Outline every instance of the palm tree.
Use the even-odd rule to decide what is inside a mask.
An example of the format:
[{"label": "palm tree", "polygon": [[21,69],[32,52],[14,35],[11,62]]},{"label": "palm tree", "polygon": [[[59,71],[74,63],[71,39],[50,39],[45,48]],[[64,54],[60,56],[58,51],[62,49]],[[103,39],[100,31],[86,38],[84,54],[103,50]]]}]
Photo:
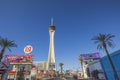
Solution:
[{"label": "palm tree", "polygon": [[0,44],[1,48],[0,55],[0,63],[2,59],[5,51],[7,48],[10,52],[11,51],[10,47],[17,47],[17,46],[14,42],[14,41],[9,40],[6,38],[0,38]]},{"label": "palm tree", "polygon": [[84,75],[83,64],[84,61],[81,55],[79,58],[79,60],[81,64],[83,76],[83,80],[84,79]]},{"label": "palm tree", "polygon": [[92,38],[92,40],[96,41],[93,43],[98,44],[97,47],[97,49],[102,50],[100,49],[104,49],[106,53],[112,68],[114,73],[115,80],[119,80],[117,73],[114,66],[111,58],[108,51],[107,47],[113,47],[113,42],[112,38],[116,37],[115,36],[110,34],[99,34],[99,35]]},{"label": "palm tree", "polygon": [[89,67],[86,68],[87,76],[90,77],[90,72]]},{"label": "palm tree", "polygon": [[62,74],[63,72],[62,73],[63,70],[63,66],[64,64],[63,63],[59,63],[60,69]]},{"label": "palm tree", "polygon": [[64,64],[63,63],[59,63],[60,69],[61,70],[60,73],[61,77],[63,77],[63,66]]}]

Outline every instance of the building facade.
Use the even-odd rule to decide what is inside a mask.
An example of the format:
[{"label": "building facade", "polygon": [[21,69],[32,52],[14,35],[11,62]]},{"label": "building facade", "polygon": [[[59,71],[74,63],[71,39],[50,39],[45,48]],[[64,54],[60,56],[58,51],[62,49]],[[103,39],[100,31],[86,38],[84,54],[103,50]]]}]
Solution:
[{"label": "building facade", "polygon": [[34,61],[33,64],[35,66],[37,66],[39,71],[43,70],[47,70],[47,64],[49,64],[45,61]]},{"label": "building facade", "polygon": [[33,59],[33,56],[31,55],[27,55],[13,54],[6,54],[5,57],[4,61],[6,61],[10,62],[11,67],[12,65],[12,69],[13,70],[9,71],[8,75],[8,79],[13,79],[15,80],[24,79],[22,80],[26,79],[24,80],[28,79],[31,80],[31,71]]},{"label": "building facade", "polygon": [[100,61],[100,58],[99,60],[95,60],[91,62],[88,66],[90,73],[90,77],[94,77],[94,71],[96,71],[97,69],[98,73],[96,74],[99,79],[105,79],[105,76],[103,71],[102,68]]},{"label": "building facade", "polygon": [[[101,61],[102,68],[105,74],[107,80],[115,80],[113,71],[109,61],[106,55],[105,57],[101,58],[100,63]],[[117,72],[117,74],[120,80],[120,50],[119,50],[117,51],[116,51],[110,54],[112,61]]]},{"label": "building facade", "polygon": [[81,65],[83,72],[82,70],[83,74],[82,72],[84,78],[88,78],[90,73],[89,72],[87,69],[91,66],[89,65],[93,63],[92,62],[101,58],[101,56],[99,52],[94,52],[96,53],[89,53],[85,54],[84,52],[84,54],[80,54],[80,56],[82,59],[82,67]]}]

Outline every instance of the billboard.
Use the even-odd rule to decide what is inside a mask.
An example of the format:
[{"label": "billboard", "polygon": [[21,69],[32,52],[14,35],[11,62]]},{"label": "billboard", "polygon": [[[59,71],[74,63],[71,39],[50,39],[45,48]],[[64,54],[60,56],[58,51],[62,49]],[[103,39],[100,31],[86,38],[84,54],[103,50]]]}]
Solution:
[{"label": "billboard", "polygon": [[6,60],[9,61],[11,63],[19,63],[17,62],[23,63],[32,62],[33,60],[33,55],[27,55],[15,54],[6,54],[4,60],[5,62]]},{"label": "billboard", "polygon": [[97,53],[92,53],[84,54],[80,54],[81,57],[85,60],[93,59],[97,59],[101,58],[101,56],[99,52],[95,52]]}]

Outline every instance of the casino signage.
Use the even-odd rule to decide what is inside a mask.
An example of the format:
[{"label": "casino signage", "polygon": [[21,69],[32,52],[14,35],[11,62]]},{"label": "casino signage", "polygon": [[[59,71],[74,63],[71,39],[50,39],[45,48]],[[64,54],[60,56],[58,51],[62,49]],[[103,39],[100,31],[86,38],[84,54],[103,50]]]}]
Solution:
[{"label": "casino signage", "polygon": [[33,55],[26,55],[14,54],[6,54],[4,60],[5,62],[6,60],[9,61],[11,63],[15,63],[19,62],[23,63],[32,62],[33,60]]},{"label": "casino signage", "polygon": [[80,55],[84,60],[93,59],[97,59],[101,58],[101,57],[100,53],[97,52],[95,53],[84,54],[80,54]]},{"label": "casino signage", "polygon": [[24,52],[27,54],[31,53],[33,51],[33,47],[31,45],[27,45],[24,49]]}]

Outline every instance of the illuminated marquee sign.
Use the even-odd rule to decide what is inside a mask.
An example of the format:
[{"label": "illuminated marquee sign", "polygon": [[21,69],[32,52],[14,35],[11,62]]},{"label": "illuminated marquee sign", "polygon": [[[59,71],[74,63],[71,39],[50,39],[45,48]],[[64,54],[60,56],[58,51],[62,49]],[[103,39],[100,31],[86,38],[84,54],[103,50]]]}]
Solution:
[{"label": "illuminated marquee sign", "polygon": [[27,54],[31,53],[33,51],[33,47],[31,45],[27,45],[24,49],[24,52]]},{"label": "illuminated marquee sign", "polygon": [[14,54],[6,54],[4,60],[5,62],[6,60],[12,63],[22,62],[23,63],[28,62],[32,62],[33,58],[33,56],[31,55],[26,55]]},{"label": "illuminated marquee sign", "polygon": [[82,58],[86,60],[91,59],[96,59],[101,58],[101,57],[100,53],[96,52],[98,53],[93,53],[85,54],[81,54],[79,55],[83,57]]}]

